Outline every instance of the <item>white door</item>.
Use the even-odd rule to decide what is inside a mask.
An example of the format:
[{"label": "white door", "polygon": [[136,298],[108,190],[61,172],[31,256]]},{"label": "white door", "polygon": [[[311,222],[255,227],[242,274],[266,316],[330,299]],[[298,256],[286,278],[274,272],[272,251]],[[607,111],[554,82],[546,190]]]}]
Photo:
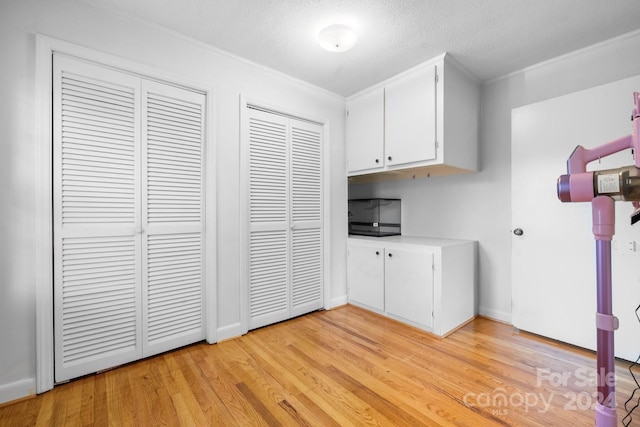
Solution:
[{"label": "white door", "polygon": [[143,209],[142,216],[143,258],[142,262],[143,342],[143,354],[146,357],[204,339],[204,275],[205,269],[204,208],[205,204],[204,179],[204,95],[165,84],[142,80],[143,95],[142,186]]},{"label": "white door", "polygon": [[246,137],[247,155],[249,232],[248,243],[248,291],[249,317],[248,328],[252,329],[280,321],[321,308],[323,304],[323,240],[322,215],[322,129],[319,125],[247,107]]},{"label": "white door", "polygon": [[322,160],[322,128],[319,124],[290,119],[290,190],[291,210],[289,215],[291,235],[291,304],[290,318],[323,308],[323,247]]},{"label": "white door", "polygon": [[55,375],[56,381],[62,381],[117,365],[201,339],[204,335],[202,303],[203,282],[202,207],[204,96],[157,83],[146,82],[138,77],[56,55],[53,69],[54,135],[53,148]]},{"label": "white door", "polygon": [[[521,229],[522,235],[512,234],[512,323],[519,328],[586,348],[595,349],[596,276],[595,263],[595,243],[592,232],[591,203],[560,203],[556,193],[556,179],[566,172],[566,162],[576,145],[592,148],[631,133],[630,113],[633,106],[633,91],[640,89],[640,78],[637,77],[515,109],[512,113],[512,230]],[[620,328],[616,333],[616,355],[634,361],[639,352],[640,326],[634,312],[640,301],[640,253],[627,250],[626,243],[640,240],[640,228],[630,226],[631,203],[618,202],[616,206],[616,232],[613,243],[613,289],[614,313],[620,320]],[[620,167],[633,164],[629,151],[590,164],[590,170]]]}]

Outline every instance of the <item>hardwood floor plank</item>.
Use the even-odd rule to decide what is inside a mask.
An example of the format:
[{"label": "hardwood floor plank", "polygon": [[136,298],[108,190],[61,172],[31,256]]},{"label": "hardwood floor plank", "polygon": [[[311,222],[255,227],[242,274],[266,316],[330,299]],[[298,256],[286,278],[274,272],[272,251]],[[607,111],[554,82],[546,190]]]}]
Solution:
[{"label": "hardwood floor plank", "polygon": [[241,383],[236,384],[236,386],[247,400],[252,406],[256,411],[260,418],[262,422],[259,424],[263,424],[266,426],[282,426],[283,423],[279,421],[265,405],[261,399],[256,395],[252,391],[246,384],[241,382]]},{"label": "hardwood floor plank", "polygon": [[[50,392],[33,398],[32,400],[36,400],[40,402],[39,409],[36,420],[36,426],[48,426],[52,425],[52,416],[54,409],[54,401],[57,393]],[[28,408],[21,408],[19,407],[13,412],[13,417],[8,417],[7,425],[12,426],[21,426],[18,421],[22,422],[29,418]],[[3,408],[0,408],[0,414],[3,414]],[[38,407],[38,405],[34,405],[34,407]],[[3,417],[0,416],[1,421]]]},{"label": "hardwood floor plank", "polygon": [[[151,359],[147,369],[145,369],[139,374],[134,376],[138,391],[136,397],[137,407],[140,414],[135,417],[142,423],[149,422],[153,425],[176,425],[179,420],[174,408],[169,388],[171,384],[167,384],[167,369],[164,361],[163,356],[157,356]],[[124,367],[127,369],[132,365]],[[138,365],[137,363],[132,366]]]},{"label": "hardwood floor plank", "polygon": [[368,388],[341,370],[333,366],[330,366],[326,369],[334,380],[351,393],[352,393],[384,415],[388,419],[393,420],[394,425],[411,427],[424,426],[424,423],[409,413],[404,411],[401,407],[394,404],[373,390]]},{"label": "hardwood floor plank", "polygon": [[184,352],[169,353],[164,356],[171,378],[172,387],[168,389],[174,407],[181,425],[186,421],[193,425],[206,425],[207,420],[195,396],[190,382],[186,380],[184,374],[188,371],[190,364]]},{"label": "hardwood floor plank", "polygon": [[[449,413],[445,410],[446,404],[439,399],[442,395],[442,390],[433,388],[433,385],[425,387],[420,383],[413,383],[408,379],[415,374],[410,372],[399,375],[395,374],[404,370],[406,363],[404,358],[387,357],[382,359],[373,357],[370,366],[358,378],[365,382],[364,386],[374,390],[389,390],[388,398],[393,400],[394,404],[405,408],[409,411],[415,411],[415,407],[423,409],[415,417],[424,417],[439,425],[450,423],[455,420],[457,425],[463,425],[464,416],[459,412],[455,414]],[[358,352],[361,354],[350,357],[342,358],[359,366],[363,358],[370,357],[370,352]],[[349,369],[349,373],[357,373],[357,370]],[[476,425],[473,421],[467,425]],[[330,334],[334,336],[339,334]]]},{"label": "hardwood floor plank", "polygon": [[92,426],[96,425],[96,420],[94,408],[95,394],[95,378],[91,378],[91,381],[86,381],[81,384],[80,397],[81,398],[79,412],[79,426]]},{"label": "hardwood floor plank", "polygon": [[[138,399],[134,400],[134,396],[131,383],[128,376],[128,369],[115,369],[105,372],[106,388],[108,399],[107,414],[110,425],[129,426],[133,426],[135,418],[137,413],[134,404]],[[75,381],[68,384],[71,385],[78,383]]]},{"label": "hardwood floor plank", "polygon": [[215,374],[218,378],[218,384],[221,386],[219,391],[216,387],[216,392],[225,406],[229,411],[232,417],[235,421],[236,425],[263,425],[262,419],[256,409],[246,399],[236,386],[239,382],[233,371],[234,361],[240,356],[227,351],[233,345],[233,341],[228,341],[215,346],[217,347],[213,357],[208,357],[207,362],[208,366],[215,369]]},{"label": "hardwood floor plank", "polygon": [[[37,425],[42,407],[42,400],[34,399],[28,399],[16,403],[17,406],[21,408],[19,413],[24,414],[23,421],[25,425]],[[0,425],[4,425],[2,414],[2,408],[0,408]]]},{"label": "hardwood floor plank", "polygon": [[[322,426],[327,427],[341,427],[343,424],[338,423],[334,417],[332,417],[313,401],[305,394],[300,394],[280,403],[288,411],[295,411],[296,415],[301,414],[303,419],[296,425]],[[298,417],[291,416],[298,422]]]},{"label": "hardwood floor plank", "polygon": [[[232,408],[239,406],[235,402],[236,397],[233,389],[236,385],[227,379],[231,378],[225,370],[218,369],[223,365],[224,361],[217,358],[217,353],[213,354],[209,352],[210,346],[204,344],[200,344],[188,348],[195,364],[194,368],[198,374],[194,376],[195,384],[201,389],[201,394],[198,395],[198,401],[209,421],[209,425],[223,425],[227,426],[240,425],[244,418],[236,418],[233,413]],[[233,405],[228,404],[233,401]]]},{"label": "hardwood floor plank", "polygon": [[199,406],[204,420],[202,425],[235,425],[235,422],[228,410],[215,392],[214,388],[208,380],[206,367],[206,363],[200,359],[201,352],[199,350],[200,346],[193,346],[185,349],[189,351],[181,352],[185,357],[188,356],[192,363],[184,363],[180,361],[180,367],[187,385],[195,400],[192,404]]},{"label": "hardwood floor plank", "polygon": [[[334,310],[318,312],[249,332],[245,336],[213,345],[200,343],[58,386],[51,391],[35,397],[0,406],[1,427],[46,426],[289,426],[357,426],[368,425],[395,426],[586,426],[594,424],[595,356],[592,352],[517,330],[511,326],[482,318],[476,319],[443,339],[353,306],[346,306]],[[617,360],[616,364],[618,420],[625,416],[624,403],[636,387],[628,369],[629,362]],[[640,426],[640,410],[634,414],[633,421]]]}]

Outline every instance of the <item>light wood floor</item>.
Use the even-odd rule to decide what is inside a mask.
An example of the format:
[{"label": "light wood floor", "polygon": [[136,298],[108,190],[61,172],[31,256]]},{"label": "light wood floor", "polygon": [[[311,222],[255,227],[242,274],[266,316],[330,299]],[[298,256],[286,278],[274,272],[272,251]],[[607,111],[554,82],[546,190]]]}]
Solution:
[{"label": "light wood floor", "polygon": [[[55,387],[52,391],[0,407],[0,426],[50,425],[55,426],[152,426],[156,425],[211,426],[350,426],[371,425],[394,426],[486,426],[501,425],[544,426],[594,426],[595,359],[593,353],[516,330],[510,326],[479,317],[443,340],[352,306],[346,306],[334,310],[315,313],[251,332],[242,337],[213,345],[198,344]],[[635,387],[628,370],[629,362],[617,361],[618,421],[625,417],[624,404]],[[636,414],[630,425],[640,425],[640,414]]]}]

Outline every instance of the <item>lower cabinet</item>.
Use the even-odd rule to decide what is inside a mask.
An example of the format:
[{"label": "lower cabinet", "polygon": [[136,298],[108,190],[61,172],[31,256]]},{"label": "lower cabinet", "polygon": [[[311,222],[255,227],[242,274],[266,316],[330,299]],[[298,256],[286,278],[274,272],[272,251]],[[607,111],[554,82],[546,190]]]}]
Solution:
[{"label": "lower cabinet", "polygon": [[361,245],[349,243],[348,253],[349,261],[347,273],[347,281],[349,285],[349,301],[369,309],[382,312],[384,308],[385,297],[384,292],[384,247],[373,245]]},{"label": "lower cabinet", "polygon": [[385,312],[390,316],[429,328],[433,328],[433,296],[434,274],[434,253],[427,247],[416,247],[407,245],[407,247],[398,247],[394,246],[386,248],[384,279],[385,289]]},{"label": "lower cabinet", "polygon": [[347,275],[349,303],[374,311],[440,336],[446,335],[473,318],[476,313],[476,242],[464,240],[436,239],[408,236],[377,237],[350,236],[348,240],[348,252]]}]

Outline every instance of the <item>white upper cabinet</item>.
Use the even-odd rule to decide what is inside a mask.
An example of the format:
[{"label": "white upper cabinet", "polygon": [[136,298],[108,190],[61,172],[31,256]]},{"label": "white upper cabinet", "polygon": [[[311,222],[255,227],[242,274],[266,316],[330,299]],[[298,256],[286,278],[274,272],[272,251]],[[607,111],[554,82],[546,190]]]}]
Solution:
[{"label": "white upper cabinet", "polygon": [[346,138],[348,142],[347,147],[347,159],[349,171],[361,171],[382,168],[384,164],[384,88],[375,88],[347,102]]},{"label": "white upper cabinet", "polygon": [[437,65],[430,65],[418,69],[388,83],[385,88],[385,165],[389,167],[425,161],[431,161],[436,159],[436,120],[437,116],[436,107],[436,75]]},{"label": "white upper cabinet", "polygon": [[477,170],[477,159],[479,86],[475,78],[458,65],[449,55],[444,54],[387,80],[347,99],[347,171],[352,183],[471,172]]}]

